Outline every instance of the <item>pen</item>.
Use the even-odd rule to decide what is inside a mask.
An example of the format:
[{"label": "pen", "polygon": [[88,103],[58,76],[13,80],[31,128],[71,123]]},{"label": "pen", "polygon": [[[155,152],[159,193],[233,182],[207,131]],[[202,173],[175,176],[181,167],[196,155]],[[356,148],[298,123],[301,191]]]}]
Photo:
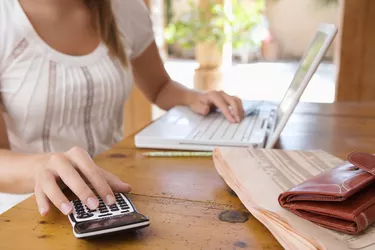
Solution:
[{"label": "pen", "polygon": [[173,152],[152,152],[142,153],[143,156],[152,157],[210,157],[214,154],[211,152],[177,152],[171,151]]}]

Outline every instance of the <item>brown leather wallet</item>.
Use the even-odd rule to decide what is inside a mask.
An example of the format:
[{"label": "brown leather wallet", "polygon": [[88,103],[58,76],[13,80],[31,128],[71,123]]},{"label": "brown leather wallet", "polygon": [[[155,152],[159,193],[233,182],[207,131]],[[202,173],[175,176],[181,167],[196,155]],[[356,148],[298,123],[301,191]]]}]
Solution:
[{"label": "brown leather wallet", "polygon": [[348,161],[316,176],[279,195],[279,202],[282,207],[287,209],[299,216],[323,227],[349,234],[357,234],[363,231],[371,225],[375,220],[375,156],[371,154],[358,152],[353,152],[347,156]]}]

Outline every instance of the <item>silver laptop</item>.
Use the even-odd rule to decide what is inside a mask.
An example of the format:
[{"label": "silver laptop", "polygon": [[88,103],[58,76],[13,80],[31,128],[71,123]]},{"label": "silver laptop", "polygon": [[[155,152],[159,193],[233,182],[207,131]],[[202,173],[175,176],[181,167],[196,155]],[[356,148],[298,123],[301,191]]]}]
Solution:
[{"label": "silver laptop", "polygon": [[205,116],[199,115],[193,112],[187,107],[180,106],[173,108],[160,118],[155,121],[138,133],[135,137],[135,145],[139,148],[169,149],[176,150],[190,150],[211,151],[216,147],[248,147],[273,148],[292,113],[299,101],[304,91],[336,35],[337,29],[334,25],[325,23],[320,25],[311,43],[302,58],[293,79],[282,100],[278,105],[265,102],[243,100],[244,109],[248,114],[240,123],[230,124],[221,112],[215,112]]}]

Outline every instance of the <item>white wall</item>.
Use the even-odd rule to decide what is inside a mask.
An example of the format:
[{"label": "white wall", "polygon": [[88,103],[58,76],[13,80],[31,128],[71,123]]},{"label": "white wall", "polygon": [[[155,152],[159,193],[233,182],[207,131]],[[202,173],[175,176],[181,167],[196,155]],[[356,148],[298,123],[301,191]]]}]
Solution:
[{"label": "white wall", "polygon": [[[266,13],[269,21],[270,27],[281,48],[282,54],[287,57],[300,57],[305,49],[308,45],[315,33],[319,23],[324,22],[335,23],[338,27],[339,21],[339,8],[335,5],[325,6],[323,7],[319,6],[316,0],[268,0],[267,11]],[[332,57],[333,50],[332,46],[330,50],[327,54],[328,57]]]}]

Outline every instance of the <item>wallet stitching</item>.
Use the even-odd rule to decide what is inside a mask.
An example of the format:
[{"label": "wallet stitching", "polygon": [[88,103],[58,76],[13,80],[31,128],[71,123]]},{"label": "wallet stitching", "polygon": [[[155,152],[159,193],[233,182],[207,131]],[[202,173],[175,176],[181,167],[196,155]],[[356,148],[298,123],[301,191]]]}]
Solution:
[{"label": "wallet stitching", "polygon": [[375,199],[375,197],[373,197],[373,198],[365,203],[361,206],[355,210],[353,212],[354,215],[360,210],[364,207],[368,205],[368,204],[373,202]]},{"label": "wallet stitching", "polygon": [[[346,182],[350,180],[351,179],[347,180],[342,183],[341,182],[341,186],[347,191],[351,191],[349,190],[351,189],[346,186]],[[340,195],[342,193],[340,188]]]},{"label": "wallet stitching", "polygon": [[[304,205],[304,207],[306,207],[301,209],[306,210],[310,208],[310,209],[312,208],[315,210],[313,211],[320,212],[325,212],[326,210],[327,209],[322,209],[318,207],[318,208],[314,206],[309,205]],[[353,214],[348,213],[340,211],[341,210],[333,209],[337,215],[339,215],[343,216],[348,215],[348,214],[353,215]],[[298,204],[293,203],[289,205],[291,206],[289,207],[293,207],[295,211],[296,210],[299,208],[297,206]],[[297,209],[295,208],[296,206],[297,208]]]},{"label": "wallet stitching", "polygon": [[362,215],[364,219],[366,224],[365,227],[366,229],[369,225],[368,219],[365,213],[363,212],[359,215]]},{"label": "wallet stitching", "polygon": [[[316,218],[309,218],[311,221],[319,224],[322,225],[330,226],[337,229],[337,225],[334,223],[328,221],[324,221],[324,223],[321,222],[321,220],[317,220]],[[300,217],[305,218],[305,216],[301,213],[296,210],[293,210],[294,212],[300,216]],[[346,229],[354,229],[355,231],[355,227],[351,226],[342,226]],[[355,222],[354,224],[356,224]]]},{"label": "wallet stitching", "polygon": [[348,158],[352,164],[359,166],[363,169],[365,169],[366,172],[370,172],[371,174],[375,174],[375,169],[374,167],[371,171],[368,167],[366,167],[360,163],[357,162],[352,159],[351,156],[354,154],[358,154],[356,153],[352,152],[354,153],[349,154]]},{"label": "wallet stitching", "polygon": [[[371,176],[369,176],[369,177],[363,180],[356,185],[357,187],[361,185],[365,182],[369,180],[369,179],[373,177]],[[348,180],[347,180],[340,184],[343,185],[346,183],[346,182],[352,180],[350,179]]]}]

